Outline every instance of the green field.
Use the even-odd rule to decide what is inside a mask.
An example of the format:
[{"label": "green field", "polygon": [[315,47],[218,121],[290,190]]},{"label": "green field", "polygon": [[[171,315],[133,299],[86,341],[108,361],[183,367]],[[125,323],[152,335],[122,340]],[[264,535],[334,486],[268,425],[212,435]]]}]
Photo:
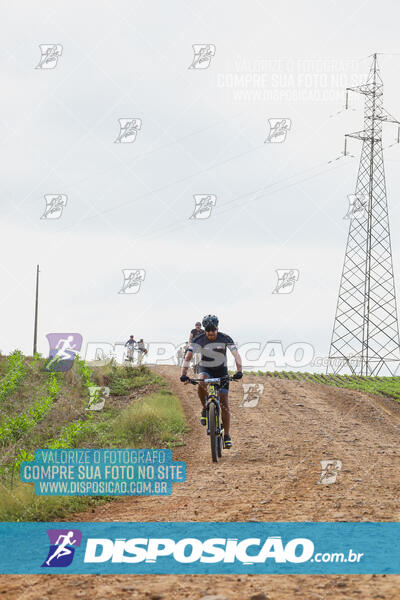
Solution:
[{"label": "green field", "polygon": [[[33,460],[36,448],[171,448],[183,444],[182,437],[186,429],[184,415],[178,399],[168,390],[165,380],[146,367],[118,366],[112,364],[91,369],[84,361],[77,357],[70,371],[53,373],[42,371],[46,361],[38,355],[32,358],[24,357],[21,352],[15,351],[10,356],[0,358],[0,521],[50,521],[110,500],[106,497],[55,497],[35,496],[33,485],[19,482],[19,468],[22,461]],[[110,394],[101,410],[89,410],[90,398],[89,389],[93,386],[108,386]],[[102,399],[96,396],[94,404]]]},{"label": "green field", "polygon": [[400,402],[400,377],[381,377],[377,376],[371,377],[367,376],[345,375],[330,375],[303,372],[283,371],[269,371],[265,372],[259,371],[257,372],[246,372],[244,373],[256,375],[263,377],[272,377],[295,381],[303,381],[362,391],[377,394],[396,399]]}]

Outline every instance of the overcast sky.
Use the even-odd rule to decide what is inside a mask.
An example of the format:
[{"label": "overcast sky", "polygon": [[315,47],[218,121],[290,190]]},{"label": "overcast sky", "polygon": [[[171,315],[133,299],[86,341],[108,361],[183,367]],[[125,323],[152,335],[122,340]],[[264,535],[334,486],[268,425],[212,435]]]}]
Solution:
[{"label": "overcast sky", "polygon": [[[363,1],[203,1],[136,2],[127,1],[41,2],[2,2],[1,95],[2,234],[0,240],[2,284],[0,349],[5,353],[19,347],[24,353],[32,353],[35,268],[41,265],[38,351],[48,353],[47,332],[79,332],[88,341],[125,341],[131,333],[150,342],[182,342],[197,319],[210,312],[220,316],[220,328],[241,343],[281,340],[284,346],[301,341],[312,344],[318,356],[328,352],[348,228],[346,195],[354,193],[361,143],[353,139],[349,145],[352,156],[332,162],[343,150],[345,133],[363,129],[362,97],[352,93],[348,112],[343,111],[345,87],[364,82],[374,52],[378,52],[384,87],[384,105],[394,115],[400,117],[400,102],[398,28],[400,8],[396,1],[367,2]],[[396,284],[399,292],[400,260],[400,146],[386,149],[385,158]],[[145,269],[145,278],[137,294],[119,294],[123,283],[122,269]],[[272,294],[277,282],[276,269],[298,269],[299,277],[291,294]],[[133,143],[116,143],[120,118],[141,119],[141,126]],[[59,219],[43,219],[45,195],[64,194],[68,200]],[[291,126],[283,143],[265,143],[269,130],[268,119],[290,119]],[[208,219],[192,219],[194,195],[211,194],[217,199]],[[211,44],[216,47],[208,68],[191,68],[194,44]],[[54,69],[37,68],[41,58],[40,44],[57,44],[63,48]],[[397,138],[396,127],[385,125],[384,146],[392,144]]]}]

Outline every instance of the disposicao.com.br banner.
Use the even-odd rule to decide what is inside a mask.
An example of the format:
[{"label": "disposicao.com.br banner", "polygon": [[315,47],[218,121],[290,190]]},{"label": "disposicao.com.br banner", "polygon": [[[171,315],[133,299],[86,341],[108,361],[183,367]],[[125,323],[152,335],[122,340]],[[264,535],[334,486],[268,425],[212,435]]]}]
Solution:
[{"label": "disposicao.com.br banner", "polygon": [[1,547],[8,550],[0,554],[0,573],[17,574],[85,573],[108,574],[203,574],[266,574],[400,574],[400,523],[215,523],[153,523],[59,523],[0,523]]}]

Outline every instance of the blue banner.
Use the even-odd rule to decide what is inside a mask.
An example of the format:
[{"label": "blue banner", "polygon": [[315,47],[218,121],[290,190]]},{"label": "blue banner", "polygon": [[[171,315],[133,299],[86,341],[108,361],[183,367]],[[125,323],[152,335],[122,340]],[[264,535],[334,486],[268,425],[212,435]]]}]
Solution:
[{"label": "blue banner", "polygon": [[105,574],[290,574],[400,574],[400,523],[266,523],[215,523],[152,523],[57,523],[0,523],[1,548],[0,559],[0,574],[86,573]]}]

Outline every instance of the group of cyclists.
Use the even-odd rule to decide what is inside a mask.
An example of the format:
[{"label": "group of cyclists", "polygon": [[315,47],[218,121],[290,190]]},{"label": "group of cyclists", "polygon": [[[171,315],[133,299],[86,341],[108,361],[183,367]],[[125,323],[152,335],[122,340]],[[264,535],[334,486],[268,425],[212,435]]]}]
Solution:
[{"label": "group of cyclists", "polygon": [[137,360],[139,365],[141,364],[144,356],[147,352],[143,338],[138,341],[135,340],[134,335],[130,335],[130,337],[125,344],[126,349],[127,347],[126,355],[126,359],[131,362],[134,362],[134,352],[137,351]]},{"label": "group of cyclists", "polygon": [[[182,363],[180,381],[186,384],[190,383],[190,378],[186,375],[195,354],[199,355],[198,368],[198,379],[203,380],[210,378],[223,378],[228,376],[226,351],[228,347],[234,358],[236,365],[236,372],[232,378],[238,380],[242,378],[242,361],[236,345],[230,336],[219,331],[219,318],[214,315],[207,315],[203,318],[202,323],[196,321],[195,328],[191,330],[187,346]],[[230,435],[230,410],[228,398],[229,383],[227,379],[222,385],[220,392],[222,419],[224,426],[224,448],[232,449],[232,439]],[[206,426],[206,413],[207,383],[198,383],[198,394],[202,406],[201,417],[201,424]]]},{"label": "group of cyclists", "polygon": [[[187,374],[191,363],[199,381],[211,378],[222,378],[220,393],[221,412],[224,429],[224,448],[230,449],[232,445],[232,439],[230,435],[230,418],[231,414],[228,397],[229,385],[227,363],[227,349],[229,349],[235,359],[236,369],[233,379],[238,380],[242,378],[242,361],[236,345],[232,338],[228,335],[219,331],[219,320],[217,316],[209,314],[204,317],[202,322],[197,321],[194,328],[190,331],[189,339],[185,345],[179,349],[177,354],[178,362],[181,367],[180,381],[186,384],[191,381]],[[143,358],[147,351],[145,344],[142,338],[137,342],[132,334],[125,344],[127,350],[127,360],[133,362],[134,352],[138,352],[138,364],[142,363]],[[198,388],[198,395],[202,406],[201,415],[201,424],[206,426],[206,415],[207,383],[200,381]]]}]

